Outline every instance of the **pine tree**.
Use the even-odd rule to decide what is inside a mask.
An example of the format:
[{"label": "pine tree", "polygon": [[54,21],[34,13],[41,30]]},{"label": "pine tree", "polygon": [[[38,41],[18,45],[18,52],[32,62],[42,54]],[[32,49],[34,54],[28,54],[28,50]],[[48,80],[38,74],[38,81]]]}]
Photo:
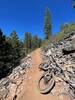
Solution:
[{"label": "pine tree", "polygon": [[38,40],[38,47],[41,47],[42,43],[42,39],[40,37]]},{"label": "pine tree", "polygon": [[16,31],[13,31],[10,36],[10,40],[13,50],[12,48],[13,58],[13,64],[18,64],[21,56],[21,47],[19,39],[17,35]]},{"label": "pine tree", "polygon": [[12,57],[11,52],[12,46],[6,41],[6,37],[4,36],[2,31],[0,29],[0,78],[4,77],[8,72],[8,70],[11,68],[12,64],[11,66],[12,61]]},{"label": "pine tree", "polygon": [[51,15],[48,8],[46,8],[45,17],[44,28],[45,38],[48,39],[50,38],[50,35],[52,35],[52,24],[51,19]]},{"label": "pine tree", "polygon": [[32,46],[31,39],[32,41],[32,37],[31,34],[28,32],[25,33],[24,41],[24,45],[26,52],[27,55],[31,50]]},{"label": "pine tree", "polygon": [[33,50],[40,47],[41,46],[41,42],[42,42],[40,38],[39,39],[37,35],[35,36],[33,36],[32,41],[32,50]]}]

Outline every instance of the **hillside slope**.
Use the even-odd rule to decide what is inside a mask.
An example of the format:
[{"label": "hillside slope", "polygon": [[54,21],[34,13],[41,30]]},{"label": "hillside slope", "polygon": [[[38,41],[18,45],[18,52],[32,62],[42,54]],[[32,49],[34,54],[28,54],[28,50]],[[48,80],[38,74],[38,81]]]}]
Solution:
[{"label": "hillside slope", "polygon": [[[42,75],[43,73],[44,72],[39,70],[39,65],[42,64],[40,63],[45,61],[42,58],[44,54],[42,56],[42,51],[40,48],[36,50],[29,55],[25,58],[23,59],[21,64],[17,67],[14,69],[13,70],[11,74],[5,78],[4,77],[1,81],[0,79],[0,100],[72,100],[68,94],[63,94],[64,88],[62,82],[57,83],[51,92],[52,93],[50,93],[46,95],[40,94],[40,92],[37,86],[38,86],[38,81]],[[12,99],[15,97],[16,97],[16,99]],[[58,80],[57,78],[56,80]]]},{"label": "hillside slope", "polygon": [[[37,49],[32,55],[32,59],[33,65],[30,69],[29,71],[28,69],[26,73],[27,79],[23,81],[24,84],[25,82],[24,87],[20,95],[19,94],[17,100],[71,100],[69,96],[67,95],[60,96],[56,95],[49,94],[45,95],[41,94],[40,93],[37,87],[38,81],[42,74],[42,72],[40,72],[38,68],[40,63],[42,62],[41,51],[41,49]],[[59,88],[58,88],[56,92],[57,92],[58,92]],[[59,93],[55,93],[57,94]]]}]

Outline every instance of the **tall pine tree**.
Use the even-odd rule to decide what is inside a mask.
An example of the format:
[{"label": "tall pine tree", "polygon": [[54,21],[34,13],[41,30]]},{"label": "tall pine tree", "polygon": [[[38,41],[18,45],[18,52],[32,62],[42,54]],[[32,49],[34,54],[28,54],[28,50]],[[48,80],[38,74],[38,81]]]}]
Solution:
[{"label": "tall pine tree", "polygon": [[27,55],[31,50],[32,46],[31,39],[32,41],[32,37],[30,33],[28,32],[25,33],[24,41],[24,45],[26,53]]},{"label": "tall pine tree", "polygon": [[52,24],[51,17],[51,13],[50,13],[48,8],[46,8],[45,15],[44,28],[45,38],[48,39],[50,38],[50,35],[52,35]]},{"label": "tall pine tree", "polygon": [[10,36],[10,40],[13,50],[12,49],[13,55],[13,64],[18,64],[21,56],[21,47],[19,39],[17,35],[16,31],[13,31]]},{"label": "tall pine tree", "polygon": [[12,56],[11,52],[12,48],[11,44],[10,44],[6,41],[6,37],[4,36],[2,31],[0,29],[0,78],[4,77],[4,75],[5,77],[12,65]]}]

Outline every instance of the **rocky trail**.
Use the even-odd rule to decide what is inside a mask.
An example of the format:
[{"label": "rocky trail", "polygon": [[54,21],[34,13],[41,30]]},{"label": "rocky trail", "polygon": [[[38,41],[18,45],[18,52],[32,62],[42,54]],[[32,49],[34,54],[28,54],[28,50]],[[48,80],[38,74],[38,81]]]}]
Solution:
[{"label": "rocky trail", "polygon": [[[50,93],[46,95],[40,94],[40,93],[37,86],[38,85],[38,81],[40,77],[43,73],[39,71],[39,68],[38,68],[40,64],[42,61],[41,53],[41,49],[36,50],[33,54],[32,57],[33,66],[29,69],[31,70],[27,70],[27,75],[26,73],[27,79],[24,81],[25,83],[24,87],[21,93],[16,100],[71,100],[69,96],[67,95],[62,95],[58,96],[59,91],[60,93],[60,89],[59,87],[58,89],[56,85],[57,90],[56,93],[56,95],[54,95],[50,94]],[[60,87],[62,87],[60,83],[59,86]]]},{"label": "rocky trail", "polygon": [[[63,94],[59,94],[61,93],[60,91],[62,90],[63,84],[61,83],[57,84],[54,88],[52,92],[53,93],[50,93],[46,95],[40,94],[40,92],[38,88],[38,81],[42,75],[43,73],[44,72],[39,70],[39,66],[41,63],[42,61],[43,63],[42,59],[41,52],[42,54],[41,49],[38,49],[36,50],[32,53],[30,62],[29,62],[29,58],[27,58],[29,63],[32,63],[32,64],[28,66],[32,66],[30,67],[25,70],[23,67],[23,69],[19,69],[19,67],[18,67],[15,69],[14,70],[9,76],[4,79],[1,80],[0,85],[0,100],[71,100],[70,96],[66,94],[62,93]],[[24,61],[25,65],[27,61],[25,63],[25,59]],[[21,75],[18,74],[20,73]],[[8,80],[9,79],[11,80]],[[2,98],[3,97],[5,98]]]}]

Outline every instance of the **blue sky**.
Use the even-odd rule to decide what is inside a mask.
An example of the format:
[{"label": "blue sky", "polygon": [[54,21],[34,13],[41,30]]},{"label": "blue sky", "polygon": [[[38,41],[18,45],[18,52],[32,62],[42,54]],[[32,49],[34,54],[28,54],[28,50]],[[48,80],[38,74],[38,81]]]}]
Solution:
[{"label": "blue sky", "polygon": [[59,32],[60,26],[61,25],[65,23],[70,23],[75,22],[75,9],[72,8],[72,0],[0,0],[0,27],[4,33],[8,36],[13,30],[16,30],[17,33],[20,38],[23,38],[24,34],[24,32],[29,32],[33,34],[31,35],[33,35],[37,34],[39,37],[43,37],[44,35],[44,28],[43,30],[44,24],[44,15],[45,9],[47,6],[50,10],[52,15],[52,22],[53,30],[52,28],[53,34],[57,34],[55,33]]}]

